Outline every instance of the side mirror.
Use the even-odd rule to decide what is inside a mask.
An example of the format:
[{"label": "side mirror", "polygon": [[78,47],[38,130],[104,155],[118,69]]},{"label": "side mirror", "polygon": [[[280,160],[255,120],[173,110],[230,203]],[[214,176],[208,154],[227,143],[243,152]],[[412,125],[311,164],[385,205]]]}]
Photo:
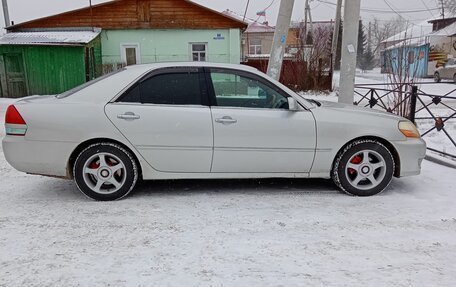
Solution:
[{"label": "side mirror", "polygon": [[296,111],[300,110],[299,107],[299,105],[297,101],[293,97],[289,97],[287,98],[288,102],[289,110],[292,111]]}]

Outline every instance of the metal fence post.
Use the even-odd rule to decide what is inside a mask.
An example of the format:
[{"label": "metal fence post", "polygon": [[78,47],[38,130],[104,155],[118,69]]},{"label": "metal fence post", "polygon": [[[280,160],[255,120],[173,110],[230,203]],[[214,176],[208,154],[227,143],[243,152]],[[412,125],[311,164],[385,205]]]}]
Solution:
[{"label": "metal fence post", "polygon": [[370,94],[370,99],[369,104],[371,109],[372,108],[375,106],[376,102],[374,98],[374,96],[375,90],[373,89],[371,89]]},{"label": "metal fence post", "polygon": [[418,86],[414,85],[413,84],[412,89],[410,103],[409,120],[415,123],[415,119],[416,107],[418,92]]}]

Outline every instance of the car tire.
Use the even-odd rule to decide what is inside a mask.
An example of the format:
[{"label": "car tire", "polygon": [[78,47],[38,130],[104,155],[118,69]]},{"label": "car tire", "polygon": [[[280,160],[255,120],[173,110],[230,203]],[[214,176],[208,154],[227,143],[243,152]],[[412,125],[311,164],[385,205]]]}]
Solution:
[{"label": "car tire", "polygon": [[357,140],[350,143],[337,155],[332,172],[332,178],[336,185],[343,191],[350,195],[359,196],[371,196],[381,193],[390,183],[394,174],[395,165],[393,156],[389,150],[381,143],[375,140]]},{"label": "car tire", "polygon": [[453,81],[456,85],[456,72],[453,76]]},{"label": "car tire", "polygon": [[131,153],[121,146],[113,143],[96,143],[83,150],[78,156],[74,164],[73,173],[75,182],[81,192],[89,198],[99,201],[111,201],[121,199],[129,194],[134,188],[138,180],[138,166]]},{"label": "car tire", "polygon": [[439,83],[441,82],[440,74],[437,72],[434,74],[434,82]]}]

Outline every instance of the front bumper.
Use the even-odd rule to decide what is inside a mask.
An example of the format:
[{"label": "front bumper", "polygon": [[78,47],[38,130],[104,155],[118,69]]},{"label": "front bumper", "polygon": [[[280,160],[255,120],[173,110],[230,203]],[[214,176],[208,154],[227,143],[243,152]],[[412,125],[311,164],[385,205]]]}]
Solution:
[{"label": "front bumper", "polygon": [[422,139],[407,138],[406,140],[402,141],[393,141],[392,143],[398,153],[400,161],[400,172],[399,176],[402,177],[416,175],[420,174],[421,170],[421,164],[425,157],[426,153],[426,142]]}]

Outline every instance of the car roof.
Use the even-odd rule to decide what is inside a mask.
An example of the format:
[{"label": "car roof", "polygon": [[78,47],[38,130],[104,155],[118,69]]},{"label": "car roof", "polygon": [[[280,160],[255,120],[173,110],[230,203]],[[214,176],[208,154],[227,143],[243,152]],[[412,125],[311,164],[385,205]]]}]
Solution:
[{"label": "car roof", "polygon": [[232,69],[243,70],[253,72],[259,72],[258,69],[246,65],[234,64],[219,63],[205,62],[161,62],[159,63],[143,64],[128,66],[125,68],[128,70],[140,70],[145,72],[153,70],[162,68],[183,67],[200,67],[219,68]]}]

